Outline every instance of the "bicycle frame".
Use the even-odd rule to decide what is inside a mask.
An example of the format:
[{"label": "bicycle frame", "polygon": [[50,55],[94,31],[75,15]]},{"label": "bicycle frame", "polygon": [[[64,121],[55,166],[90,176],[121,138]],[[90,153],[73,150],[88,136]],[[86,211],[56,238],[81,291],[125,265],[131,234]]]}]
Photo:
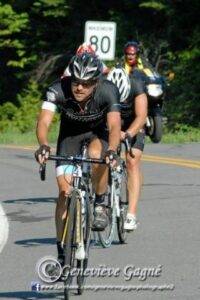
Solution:
[{"label": "bicycle frame", "polygon": [[[128,202],[127,203],[127,177],[126,164],[124,159],[120,158],[117,168],[111,168],[110,171],[109,186],[110,188],[107,195],[108,201],[108,209],[110,218],[109,225],[103,232],[99,232],[98,234],[101,245],[105,248],[110,247],[112,243],[114,238],[116,225],[117,220],[117,229],[120,242],[124,243],[126,239],[126,234],[123,228],[124,221]],[[125,145],[125,151],[134,159],[134,154],[129,144],[127,136],[123,142]],[[121,195],[122,190],[122,186],[125,187],[125,192],[124,196],[123,196],[126,200],[121,202],[122,194]],[[118,155],[120,156],[121,150],[121,144],[118,151]]]},{"label": "bicycle frame", "polygon": [[[69,199],[67,206],[67,213],[63,231],[62,236],[61,244],[63,247],[65,255],[65,264],[72,268],[73,268],[75,264],[75,260],[77,260],[77,268],[82,269],[86,269],[87,267],[89,252],[91,228],[91,219],[90,204],[89,191],[87,186],[87,182],[90,177],[88,177],[88,173],[84,173],[84,163],[88,163],[105,164],[105,159],[101,159],[89,158],[86,157],[87,151],[87,145],[83,143],[83,148],[80,156],[66,156],[50,155],[48,159],[58,161],[71,162],[73,166],[72,179],[72,188],[70,192]],[[73,277],[69,275],[64,281],[65,282],[64,289],[64,299],[67,300],[69,299],[69,287],[71,283],[72,278]],[[83,294],[84,279],[83,275],[77,275],[77,285],[78,294]],[[45,180],[45,170],[46,164],[40,166],[40,172],[41,180]],[[85,211],[82,209],[85,208]]]},{"label": "bicycle frame", "polygon": [[[105,164],[105,160],[103,159],[88,158],[81,156],[73,156],[65,157],[67,156],[50,155],[48,159],[51,160],[72,162],[74,166],[72,174],[72,190],[76,191],[80,198],[80,212],[83,199],[84,198],[82,193],[83,191],[83,187],[86,187],[86,182],[84,181],[83,164],[84,163],[92,163]],[[64,245],[64,241],[66,240],[66,235],[68,222],[68,218],[66,218],[61,244]],[[82,236],[80,232],[78,232],[77,235],[78,237],[82,238]],[[79,241],[76,242],[80,242],[80,239]]]}]

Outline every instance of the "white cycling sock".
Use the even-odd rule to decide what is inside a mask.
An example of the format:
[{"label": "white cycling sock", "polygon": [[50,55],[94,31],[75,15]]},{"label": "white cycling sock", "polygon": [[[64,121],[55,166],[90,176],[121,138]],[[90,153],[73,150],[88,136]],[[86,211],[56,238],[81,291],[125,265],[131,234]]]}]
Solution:
[{"label": "white cycling sock", "polygon": [[136,219],[136,215],[131,213],[127,213],[127,218]]}]

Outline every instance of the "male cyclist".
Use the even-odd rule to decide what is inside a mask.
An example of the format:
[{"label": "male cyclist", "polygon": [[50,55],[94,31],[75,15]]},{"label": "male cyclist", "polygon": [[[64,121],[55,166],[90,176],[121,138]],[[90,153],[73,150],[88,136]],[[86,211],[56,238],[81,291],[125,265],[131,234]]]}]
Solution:
[{"label": "male cyclist", "polygon": [[[93,158],[101,158],[102,156],[106,158],[107,163],[115,164],[117,147],[120,141],[120,125],[121,127],[119,96],[119,92],[116,86],[111,82],[107,80],[99,80],[103,71],[103,66],[101,61],[96,55],[89,53],[84,53],[74,56],[71,60],[69,66],[71,76],[68,76],[57,80],[51,84],[47,90],[46,94],[38,120],[36,132],[38,141],[40,146],[35,155],[37,160],[41,163],[47,159],[50,152],[50,148],[48,144],[48,132],[57,108],[61,111],[61,118],[59,135],[57,143],[57,154],[69,156],[79,154],[82,140],[87,138],[91,141],[88,148],[89,156]],[[66,198],[70,191],[69,183],[71,178],[72,170],[72,166],[61,162],[56,164],[56,172],[59,191],[59,195],[56,208],[56,219],[57,241],[58,257],[61,262],[63,258],[63,250],[60,243],[63,226],[63,221],[66,214]],[[104,194],[106,189],[107,179],[107,167],[104,165],[95,165],[93,168],[93,181],[96,194],[94,216],[93,230],[104,230],[107,224],[106,208],[104,204]]]},{"label": "male cyclist", "polygon": [[120,93],[121,114],[122,122],[121,140],[123,140],[127,137],[131,146],[131,150],[135,156],[134,160],[129,153],[126,153],[126,157],[128,176],[128,211],[124,227],[125,230],[130,231],[137,229],[137,223],[136,213],[141,190],[142,182],[142,176],[140,167],[140,163],[144,147],[145,133],[143,128],[145,124],[147,115],[147,97],[145,92],[145,88],[142,82],[131,76],[129,76],[123,68],[113,68],[108,75],[107,78],[117,85]]}]

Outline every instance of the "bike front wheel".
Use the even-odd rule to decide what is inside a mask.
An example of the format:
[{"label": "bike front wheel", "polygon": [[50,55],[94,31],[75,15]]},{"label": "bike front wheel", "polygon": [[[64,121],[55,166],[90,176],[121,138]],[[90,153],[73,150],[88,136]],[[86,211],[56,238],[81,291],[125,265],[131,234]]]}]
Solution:
[{"label": "bike front wheel", "polygon": [[67,275],[64,280],[64,298],[65,300],[69,300],[70,295],[70,286],[72,283],[72,278],[71,273],[70,271],[74,268],[75,264],[76,239],[76,234],[77,214],[77,201],[78,201],[77,197],[77,193],[73,190],[68,200],[69,202],[66,220],[66,225],[65,223],[66,228],[65,249],[64,247],[65,265],[65,271],[68,271]]},{"label": "bike front wheel", "polygon": [[77,279],[77,283],[78,289],[77,287],[78,295],[80,295],[83,293],[84,289],[85,281],[86,278],[85,273],[86,268],[87,270],[89,255],[90,240],[91,234],[91,212],[89,195],[90,194],[86,193],[85,198],[85,211],[83,215],[82,216],[82,223],[83,235],[83,239],[85,254],[85,258],[82,260],[77,260],[77,268],[79,272],[78,273]]}]

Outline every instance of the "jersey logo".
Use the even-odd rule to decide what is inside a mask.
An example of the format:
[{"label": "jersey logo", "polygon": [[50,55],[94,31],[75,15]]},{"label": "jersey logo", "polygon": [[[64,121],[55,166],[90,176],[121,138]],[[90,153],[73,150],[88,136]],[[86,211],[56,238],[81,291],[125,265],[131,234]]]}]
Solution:
[{"label": "jersey logo", "polygon": [[56,101],[56,97],[54,93],[53,92],[49,92],[49,91],[46,93],[47,101],[54,102]]}]

